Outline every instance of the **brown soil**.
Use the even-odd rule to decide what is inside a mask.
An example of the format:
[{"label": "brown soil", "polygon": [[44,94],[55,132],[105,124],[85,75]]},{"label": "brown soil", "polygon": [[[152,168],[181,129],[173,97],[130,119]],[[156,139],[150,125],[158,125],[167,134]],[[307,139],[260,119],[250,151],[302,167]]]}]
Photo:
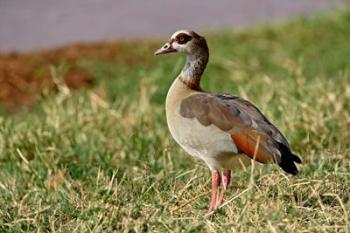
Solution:
[{"label": "brown soil", "polygon": [[[15,111],[20,107],[30,107],[36,101],[42,98],[43,94],[49,91],[53,91],[57,90],[50,74],[50,65],[56,66],[63,63],[67,67],[63,73],[63,79],[67,86],[72,89],[78,89],[82,87],[88,87],[93,84],[94,78],[91,74],[77,65],[80,59],[88,59],[101,60],[114,63],[132,64],[146,60],[142,53],[135,54],[128,51],[128,47],[130,48],[134,42],[129,42],[125,43],[110,43],[80,44],[70,45],[57,49],[21,54],[14,53],[8,54],[0,54],[0,106],[11,112]],[[150,46],[144,46],[147,48]]]}]

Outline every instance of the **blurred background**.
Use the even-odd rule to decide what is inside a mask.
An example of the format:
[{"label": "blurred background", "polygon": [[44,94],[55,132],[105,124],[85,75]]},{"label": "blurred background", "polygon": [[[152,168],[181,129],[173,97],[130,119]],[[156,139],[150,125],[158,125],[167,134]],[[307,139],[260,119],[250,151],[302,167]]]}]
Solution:
[{"label": "blurred background", "polygon": [[[349,232],[350,190],[349,179],[350,167],[350,9],[348,0],[53,0],[0,0],[0,232]],[[209,195],[210,175],[205,165],[193,161],[174,141],[168,131],[163,104],[169,87],[184,65],[185,56],[175,53],[164,56],[154,56],[154,51],[164,44],[172,33],[181,28],[194,29],[206,38],[210,51],[210,59],[201,83],[203,90],[238,95],[251,101],[286,135],[294,152],[302,158],[299,176],[289,177],[276,166],[265,165],[234,172],[233,184],[228,193],[229,202],[212,216],[205,217]]]},{"label": "blurred background", "polygon": [[85,41],[83,42],[120,39],[160,37],[167,37],[175,31],[182,28],[203,31],[212,31],[226,29],[240,28],[259,24],[284,21],[292,17],[310,15],[340,7],[345,4],[345,0],[223,0],[219,1],[201,0],[181,0],[177,1],[167,0],[150,0],[146,1],[134,0],[62,0],[58,1],[50,0],[0,0],[0,52],[21,51],[29,51],[35,49],[61,46],[67,43]]}]

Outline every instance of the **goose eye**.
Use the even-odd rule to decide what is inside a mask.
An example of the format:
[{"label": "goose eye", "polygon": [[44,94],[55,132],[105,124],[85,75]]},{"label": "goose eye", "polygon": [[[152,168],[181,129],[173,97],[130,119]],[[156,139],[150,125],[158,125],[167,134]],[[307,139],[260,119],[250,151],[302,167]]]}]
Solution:
[{"label": "goose eye", "polygon": [[185,44],[193,38],[189,35],[185,34],[181,34],[179,35],[178,35],[176,39],[179,44]]}]

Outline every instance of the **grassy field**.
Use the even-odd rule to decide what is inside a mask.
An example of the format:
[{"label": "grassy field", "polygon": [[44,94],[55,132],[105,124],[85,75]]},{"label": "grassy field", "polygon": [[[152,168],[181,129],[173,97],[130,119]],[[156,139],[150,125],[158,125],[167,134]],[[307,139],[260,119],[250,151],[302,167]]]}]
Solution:
[{"label": "grassy field", "polygon": [[[15,60],[14,71],[25,68],[31,84],[31,89],[24,86],[19,93],[31,93],[17,98],[31,102],[30,107],[13,109],[22,101],[8,103],[3,99],[0,122],[0,232],[233,232],[350,232],[350,9],[328,15],[298,20],[283,25],[260,27],[254,29],[206,35],[211,53],[210,61],[201,86],[208,91],[233,93],[247,98],[257,105],[287,136],[295,153],[299,154],[303,160],[298,177],[292,177],[284,173],[278,166],[257,164],[241,171],[234,171],[232,186],[228,191],[226,205],[210,216],[205,215],[209,203],[211,182],[209,170],[202,164],[195,161],[177,146],[169,134],[165,121],[164,102],[168,87],[182,68],[184,57],[175,54],[156,58],[152,53],[165,41],[111,43],[68,47],[58,50],[22,55],[15,54],[4,56],[3,60]],[[93,85],[73,92],[63,80],[73,68],[93,78]]]}]

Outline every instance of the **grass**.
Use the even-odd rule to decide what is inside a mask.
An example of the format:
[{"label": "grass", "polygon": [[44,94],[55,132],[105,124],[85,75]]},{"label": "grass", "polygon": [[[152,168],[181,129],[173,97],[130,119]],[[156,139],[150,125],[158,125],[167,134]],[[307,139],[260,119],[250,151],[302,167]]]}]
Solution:
[{"label": "grass", "polygon": [[[234,171],[233,182],[227,193],[227,204],[210,216],[205,215],[210,195],[210,177],[208,169],[201,163],[196,162],[177,146],[168,132],[164,115],[164,102],[168,87],[181,69],[184,58],[178,55],[170,55],[166,57],[153,57],[153,50],[162,45],[161,41],[148,42],[136,41],[117,45],[118,49],[109,44],[103,51],[113,51],[113,56],[98,51],[87,56],[77,56],[73,63],[63,55],[50,66],[50,75],[56,88],[43,91],[39,98],[31,108],[19,110],[16,114],[8,114],[4,109],[0,121],[0,232],[213,232],[350,232],[350,226],[350,42],[350,10],[344,10],[329,15],[297,20],[283,25],[259,27],[255,29],[206,35],[211,52],[210,63],[203,78],[203,88],[209,91],[234,93],[249,99],[259,107],[287,136],[294,151],[302,157],[303,163],[300,167],[300,175],[292,178],[276,166],[255,164],[246,170]],[[86,72],[94,78],[95,84],[91,87],[72,92],[63,81],[64,74],[73,66]],[[42,55],[36,52],[35,60]]]}]

